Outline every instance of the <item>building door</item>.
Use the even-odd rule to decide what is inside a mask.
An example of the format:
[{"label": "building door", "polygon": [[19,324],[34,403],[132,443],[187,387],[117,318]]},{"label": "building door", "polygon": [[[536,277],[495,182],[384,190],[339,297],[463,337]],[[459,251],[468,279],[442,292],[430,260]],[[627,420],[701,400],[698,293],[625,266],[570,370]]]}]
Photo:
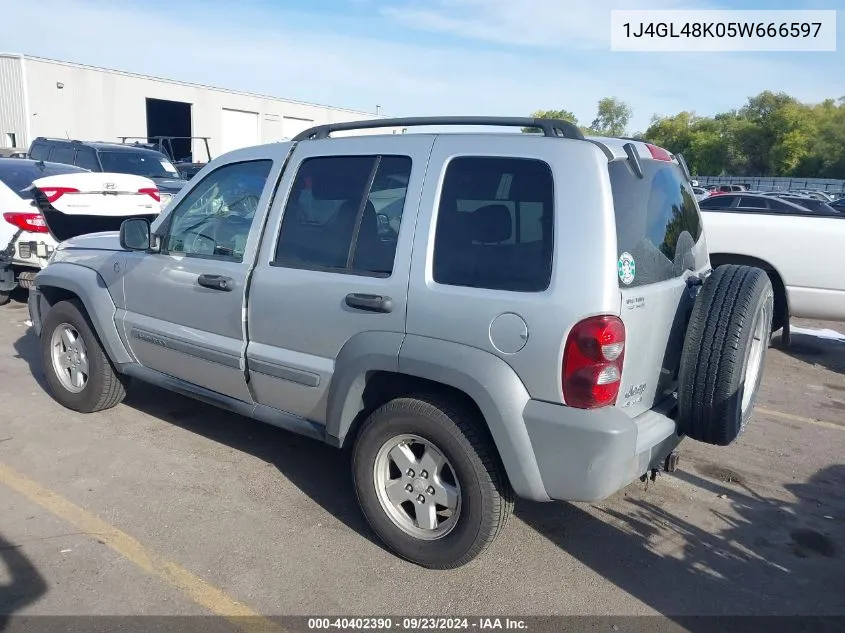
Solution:
[{"label": "building door", "polygon": [[258,113],[224,108],[222,111],[221,154],[230,151],[259,144],[259,120]]}]

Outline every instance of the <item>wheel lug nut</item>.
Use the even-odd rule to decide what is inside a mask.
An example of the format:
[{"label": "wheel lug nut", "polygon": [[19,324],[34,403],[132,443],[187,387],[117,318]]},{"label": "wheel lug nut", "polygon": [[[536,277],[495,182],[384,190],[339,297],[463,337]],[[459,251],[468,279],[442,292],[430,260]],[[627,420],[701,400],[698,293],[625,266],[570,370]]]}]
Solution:
[{"label": "wheel lug nut", "polygon": [[432,495],[435,493],[435,489],[431,486],[429,486],[427,490],[428,494]]},{"label": "wheel lug nut", "polygon": [[408,477],[412,477],[412,479],[415,475],[415,473],[412,469],[408,469],[407,474]]},{"label": "wheel lug nut", "polygon": [[417,498],[417,501],[422,504],[423,503],[425,502],[425,498],[424,495],[420,494]]},{"label": "wheel lug nut", "polygon": [[424,478],[428,478],[428,474],[427,471],[423,470],[422,472],[421,470],[421,477]]},{"label": "wheel lug nut", "polygon": [[407,484],[405,487],[405,488],[407,492],[411,492],[413,489],[413,488],[411,484]]}]

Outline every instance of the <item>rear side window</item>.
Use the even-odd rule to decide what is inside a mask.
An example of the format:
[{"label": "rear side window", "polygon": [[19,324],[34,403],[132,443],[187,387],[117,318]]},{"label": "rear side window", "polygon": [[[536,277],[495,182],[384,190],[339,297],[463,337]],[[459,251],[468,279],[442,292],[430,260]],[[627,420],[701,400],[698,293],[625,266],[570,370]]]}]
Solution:
[{"label": "rear side window", "polygon": [[632,287],[655,283],[681,276],[685,270],[697,268],[705,263],[695,260],[694,247],[702,236],[701,218],[690,187],[674,164],[658,161],[642,160],[643,178],[637,178],[626,161],[615,161],[609,164],[609,170],[615,209],[621,287]]},{"label": "rear side window", "polygon": [[497,157],[458,157],[449,162],[444,179],[437,219],[433,263],[433,279],[439,284],[522,292],[539,292],[548,288],[551,279],[553,246],[553,209],[554,187],[552,172],[548,164],[540,160]]},{"label": "rear side window", "polygon": [[75,148],[69,147],[54,146],[50,154],[49,160],[52,162],[56,162],[71,165],[73,162],[75,152]]}]

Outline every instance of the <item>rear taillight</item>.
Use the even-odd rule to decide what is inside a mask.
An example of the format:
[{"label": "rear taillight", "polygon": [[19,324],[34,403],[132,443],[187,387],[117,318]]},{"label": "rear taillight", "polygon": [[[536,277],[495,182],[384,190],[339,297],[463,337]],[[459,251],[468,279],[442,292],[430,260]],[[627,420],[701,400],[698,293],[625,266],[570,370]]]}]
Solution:
[{"label": "rear taillight", "polygon": [[143,188],[138,190],[138,194],[144,194],[148,195],[153,198],[156,202],[160,202],[160,196],[159,192],[157,188]]},{"label": "rear taillight", "polygon": [[588,318],[576,324],[569,334],[564,351],[562,371],[562,385],[564,399],[567,405],[578,408],[591,409],[615,404],[621,382],[625,344],[625,330],[623,322],[617,316],[598,316]]},{"label": "rear taillight", "polygon": [[41,213],[31,213],[11,212],[9,213],[4,213],[3,217],[5,221],[22,230],[37,233],[48,233],[48,228]]},{"label": "rear taillight", "polygon": [[671,154],[666,150],[662,148],[652,144],[647,143],[646,145],[653,159],[657,160],[666,161],[671,161],[672,159]]},{"label": "rear taillight", "polygon": [[69,193],[79,193],[79,190],[75,188],[65,187],[41,187],[40,190],[51,204],[52,203],[59,199],[63,195]]}]

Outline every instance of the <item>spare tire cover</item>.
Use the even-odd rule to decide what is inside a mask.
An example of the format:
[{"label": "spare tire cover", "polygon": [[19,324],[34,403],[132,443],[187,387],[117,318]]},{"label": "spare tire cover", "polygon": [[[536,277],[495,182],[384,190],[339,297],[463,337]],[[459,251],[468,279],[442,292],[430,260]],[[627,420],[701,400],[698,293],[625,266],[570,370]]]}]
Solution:
[{"label": "spare tire cover", "polygon": [[702,286],[694,304],[685,338],[679,371],[678,414],[679,431],[696,440],[715,445],[728,445],[742,433],[751,415],[763,372],[766,351],[769,345],[773,307],[773,290],[769,278],[763,270],[749,266],[725,265],[715,269]]}]

